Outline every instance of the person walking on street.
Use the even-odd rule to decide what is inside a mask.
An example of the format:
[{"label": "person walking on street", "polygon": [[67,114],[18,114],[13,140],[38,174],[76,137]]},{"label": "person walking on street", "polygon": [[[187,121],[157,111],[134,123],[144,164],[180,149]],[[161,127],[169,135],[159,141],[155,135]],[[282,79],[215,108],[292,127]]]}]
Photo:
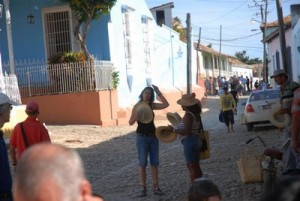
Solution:
[{"label": "person walking on street", "polygon": [[[288,80],[288,76],[286,72],[282,69],[278,69],[280,70],[275,70],[273,75],[270,77],[275,79],[276,85],[280,85],[281,101],[281,108],[278,113],[285,114],[291,114],[292,102],[294,95],[295,94],[293,94],[296,89],[300,87],[298,83],[291,81]],[[297,173],[300,174],[300,168],[298,171],[297,167],[296,160],[297,155],[294,154],[291,148],[291,146],[290,146],[285,150],[284,154],[284,158],[286,163],[285,166],[285,171],[281,174],[286,175],[293,174]],[[289,125],[284,128],[284,135],[285,141],[291,138],[291,125]]]},{"label": "person walking on street", "polygon": [[235,123],[234,120],[233,110],[237,109],[236,108],[236,103],[234,98],[231,93],[228,93],[228,88],[225,87],[224,89],[223,87],[224,93],[220,98],[220,107],[221,111],[223,114],[224,122],[227,127],[228,131],[228,133],[230,132],[234,132],[233,124]]},{"label": "person walking on street", "polygon": [[13,165],[17,165],[17,161],[21,156],[25,149],[34,144],[42,142],[51,142],[48,132],[44,125],[37,120],[37,119],[39,115],[39,106],[36,102],[32,101],[33,102],[29,102],[26,106],[26,110],[25,111],[28,116],[24,122],[19,123],[14,127],[11,138],[10,139],[10,153]]},{"label": "person walking on street", "polygon": [[[235,101],[236,105],[237,106],[239,97],[238,98],[238,93],[236,89],[235,88],[231,88],[231,91],[228,93],[231,93]],[[237,107],[236,108],[235,106],[234,113],[235,114],[237,114]]]},{"label": "person walking on street", "polygon": [[[10,169],[8,156],[6,144],[4,140],[3,135],[4,135],[2,130],[0,130],[0,200],[3,201],[12,201],[12,178]],[[2,93],[0,93],[0,128],[2,128],[5,123],[9,122],[10,118],[10,114],[12,107],[12,105],[17,105],[19,104],[15,102],[10,99],[6,94]]]},{"label": "person walking on street", "polygon": [[25,150],[20,159],[15,174],[15,178],[13,188],[14,201],[104,201],[101,197],[92,195],[92,188],[90,183],[87,179],[85,173],[82,161],[79,155],[75,150],[67,148],[61,145],[48,143],[40,143],[32,146]]},{"label": "person walking on street", "polygon": [[[152,174],[153,190],[154,194],[159,195],[164,195],[164,194],[159,187],[158,178],[159,152],[159,142],[155,134],[156,128],[154,122],[154,115],[153,110],[159,110],[167,108],[170,105],[166,99],[160,91],[158,87],[152,84],[153,87],[146,87],[141,93],[139,97],[140,99],[138,103],[133,108],[131,116],[129,120],[129,125],[133,125],[136,121],[138,125],[136,131],[136,146],[138,155],[139,165],[140,184],[142,188],[140,192],[139,197],[143,197],[147,196],[146,179],[146,173],[147,159],[149,155]],[[138,111],[137,107],[141,107],[141,105],[145,105],[143,110],[147,113],[140,115],[141,111]],[[161,101],[162,102],[154,102],[154,98],[155,96],[154,91]],[[147,121],[141,119],[141,116],[146,116],[151,117]]]},{"label": "person walking on street", "polygon": [[197,179],[202,177],[203,175],[199,162],[200,162],[200,155],[202,143],[201,136],[199,135],[199,131],[203,130],[202,120],[200,115],[201,111],[200,102],[199,100],[195,98],[195,93],[190,94],[185,94],[181,96],[183,97],[176,102],[182,107],[182,108],[185,113],[183,117],[181,122],[174,128],[173,132],[174,132],[182,136],[181,142],[183,146],[183,151],[189,173],[191,184]]}]

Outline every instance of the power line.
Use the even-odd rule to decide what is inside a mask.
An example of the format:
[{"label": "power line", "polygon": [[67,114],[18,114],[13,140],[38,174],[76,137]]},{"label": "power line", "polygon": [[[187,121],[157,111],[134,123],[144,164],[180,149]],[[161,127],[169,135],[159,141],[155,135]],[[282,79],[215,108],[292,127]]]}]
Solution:
[{"label": "power line", "polygon": [[[222,39],[222,41],[224,41],[229,42],[238,40],[248,38],[262,33],[259,33],[261,32],[249,35],[236,38],[230,39]],[[219,41],[219,39],[208,38],[202,37],[204,39],[214,41]],[[196,37],[198,36],[194,35],[192,36]]]}]

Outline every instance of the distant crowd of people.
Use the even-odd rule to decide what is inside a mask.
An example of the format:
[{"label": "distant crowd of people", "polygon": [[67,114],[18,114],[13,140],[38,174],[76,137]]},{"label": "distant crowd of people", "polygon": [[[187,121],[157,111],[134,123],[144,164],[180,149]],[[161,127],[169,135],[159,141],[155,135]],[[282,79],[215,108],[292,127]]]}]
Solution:
[{"label": "distant crowd of people", "polygon": [[217,78],[213,77],[205,78],[204,82],[205,90],[205,96],[212,95],[222,95],[222,90],[225,86],[229,91],[232,90],[236,90],[240,96],[241,96],[250,92],[253,90],[259,90],[265,87],[268,88],[271,86],[268,84],[266,84],[264,80],[257,80],[253,83],[253,77],[251,76],[247,77],[249,76],[244,77],[243,75],[239,76],[233,75],[235,76],[232,76],[228,79],[225,77],[218,76]]}]

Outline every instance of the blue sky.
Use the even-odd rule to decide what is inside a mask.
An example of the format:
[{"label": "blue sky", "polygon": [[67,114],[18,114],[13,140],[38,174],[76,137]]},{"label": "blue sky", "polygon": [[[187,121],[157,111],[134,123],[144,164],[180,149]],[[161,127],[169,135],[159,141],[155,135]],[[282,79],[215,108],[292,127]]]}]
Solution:
[{"label": "blue sky", "polygon": [[[222,41],[221,52],[225,54],[234,55],[238,51],[246,50],[247,54],[250,58],[263,57],[263,45],[261,42],[262,34],[259,28],[260,23],[257,22],[251,23],[252,18],[261,22],[260,7],[255,7],[255,0],[173,0],[145,0],[149,7],[150,8],[171,2],[174,2],[173,17],[178,16],[181,20],[182,24],[186,27],[186,21],[187,13],[190,13],[193,32],[193,41],[197,41],[199,37],[199,29],[201,26],[201,44],[207,45],[211,43],[213,48],[219,52],[220,47],[220,25],[222,25]],[[272,22],[277,20],[276,0],[268,0],[268,11],[267,22]],[[283,14],[285,16],[290,14],[290,5],[300,3],[299,0],[281,0],[282,4]],[[256,0],[257,4],[264,4],[265,0]]]}]

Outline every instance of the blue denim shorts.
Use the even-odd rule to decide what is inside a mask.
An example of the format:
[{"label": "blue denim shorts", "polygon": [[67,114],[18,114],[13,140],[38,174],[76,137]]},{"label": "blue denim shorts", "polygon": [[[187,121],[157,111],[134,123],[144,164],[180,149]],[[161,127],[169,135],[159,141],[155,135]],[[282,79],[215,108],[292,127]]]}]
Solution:
[{"label": "blue denim shorts", "polygon": [[145,167],[147,166],[147,162],[148,156],[149,154],[150,164],[152,166],[158,166],[159,164],[159,143],[158,139],[154,136],[149,136],[151,137],[144,136],[137,133],[136,138],[136,146],[138,155],[139,165],[141,167]]},{"label": "blue denim shorts", "polygon": [[182,146],[183,144],[183,149],[186,162],[187,163],[199,163],[200,157],[200,155],[202,143],[200,135],[194,135],[187,136],[181,140]]}]

